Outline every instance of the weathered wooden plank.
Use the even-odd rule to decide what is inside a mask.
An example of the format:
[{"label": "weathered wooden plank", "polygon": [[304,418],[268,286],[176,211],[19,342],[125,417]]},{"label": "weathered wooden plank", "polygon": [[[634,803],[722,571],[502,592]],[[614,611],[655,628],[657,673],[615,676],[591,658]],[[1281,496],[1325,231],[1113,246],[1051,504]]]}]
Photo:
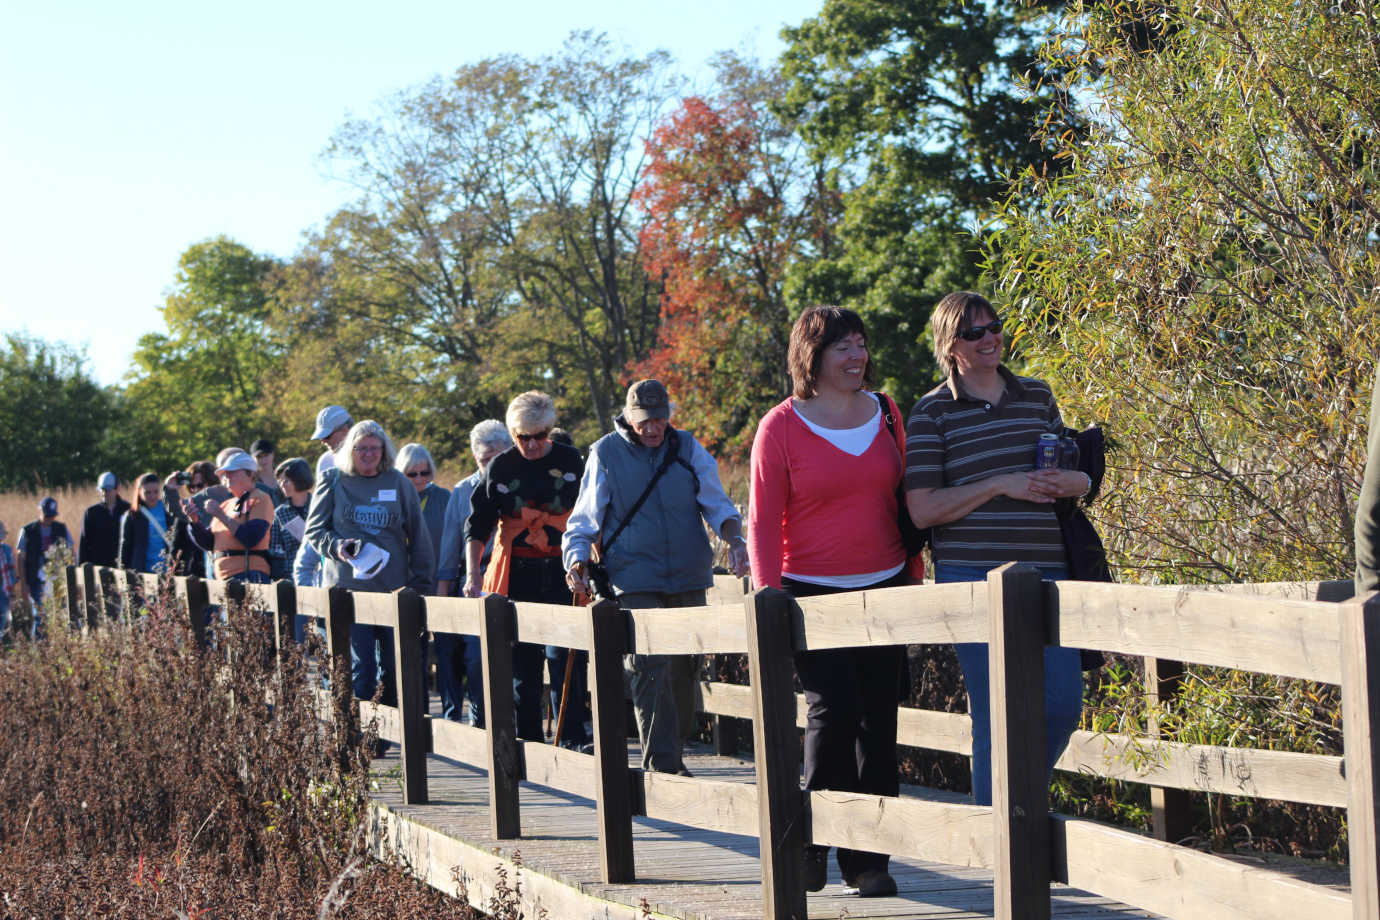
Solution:
[{"label": "weathered wooden plank", "polygon": [[1257,597],[1277,598],[1336,603],[1351,599],[1355,592],[1354,579],[1348,578],[1325,581],[1209,584],[1198,586],[1186,586],[1196,590]]},{"label": "weathered wooden plank", "polygon": [[348,745],[359,728],[353,721],[351,671],[351,653],[350,634],[353,623],[353,594],[347,590],[338,586],[329,588],[326,618],[327,655],[325,665],[331,669],[332,718],[338,729],[335,736],[340,741],[334,756],[341,769],[347,769],[350,761]]},{"label": "weathered wooden plank", "polygon": [[[1151,739],[1158,740],[1161,736],[1157,714],[1164,705],[1171,703],[1180,691],[1184,670],[1183,662],[1147,656],[1144,660],[1144,677],[1147,707],[1147,733]],[[1150,790],[1153,835],[1158,839],[1173,842],[1185,839],[1192,833],[1193,825],[1189,810],[1190,802],[1187,792],[1182,789],[1155,785]]]},{"label": "weathered wooden plank", "polygon": [[1350,895],[1292,878],[1085,819],[1054,815],[1050,819],[1054,875],[1055,879],[1176,920],[1221,920],[1228,917],[1248,917],[1252,920],[1347,920],[1352,917]]},{"label": "weathered wooden plank", "polygon": [[1367,598],[1354,600],[1342,605],[1339,616],[1342,645],[1342,688],[1344,752],[1348,782],[1348,837],[1354,920],[1380,917],[1380,594],[1372,593]]},{"label": "weathered wooden plank", "polygon": [[376,723],[378,736],[382,739],[397,743],[401,743],[402,733],[402,724],[398,708],[380,704],[367,700],[358,700],[361,726],[366,728],[372,723]]},{"label": "weathered wooden plank", "polygon": [[740,782],[729,782],[646,771],[634,771],[634,779],[641,784],[641,813],[647,817],[679,822],[701,829],[753,836],[758,836],[758,799],[756,787]]},{"label": "weathered wooden plank", "polygon": [[1335,756],[1162,742],[1119,734],[1099,734],[1078,730],[1056,766],[1060,770],[1148,784],[1155,787],[1345,807],[1346,789],[1342,758]]},{"label": "weathered wooden plank", "polygon": [[511,602],[499,595],[484,596],[484,609],[480,635],[487,733],[489,742],[486,763],[490,796],[491,835],[497,839],[517,838],[521,833],[519,806],[519,783],[522,776],[522,763],[515,733],[512,673],[512,652],[514,641],[514,614]]},{"label": "weathered wooden plank", "polygon": [[393,618],[397,626],[394,647],[395,671],[397,680],[400,757],[403,768],[404,803],[409,804],[425,804],[428,800],[426,755],[430,746],[426,728],[427,691],[424,684],[423,661],[423,636],[425,629],[425,615],[422,597],[410,588],[404,588],[392,595],[395,607]]},{"label": "weathered wooden plank", "polygon": [[433,633],[450,633],[478,636],[480,629],[480,624],[483,614],[483,598],[442,597],[426,597],[427,628]]},{"label": "weathered wooden plank", "polygon": [[299,615],[323,619],[327,617],[329,609],[329,589],[322,587],[316,587],[296,586],[296,601]]},{"label": "weathered wooden plank", "polygon": [[352,591],[354,598],[354,620],[357,624],[392,628],[396,626],[396,606],[393,593]]},{"label": "weathered wooden plank", "polygon": [[1051,597],[1050,644],[1089,648],[1336,683],[1340,682],[1340,652],[1336,605],[1323,602],[1243,596],[1203,590],[1066,581],[1046,583]]},{"label": "weathered wooden plank", "polygon": [[713,584],[706,592],[707,603],[712,606],[727,605],[736,605],[741,607],[743,601],[750,590],[750,577],[741,578],[726,574],[716,574],[713,578]]},{"label": "weathered wooden plank", "polygon": [[82,595],[86,605],[86,622],[89,629],[93,630],[98,628],[103,619],[102,615],[104,601],[95,567],[88,563],[81,566]]},{"label": "weathered wooden plank", "polygon": [[482,729],[437,717],[429,717],[432,741],[432,753],[484,769],[487,760],[487,733]]},{"label": "weathered wooden plank", "polygon": [[209,602],[209,595],[206,582],[194,576],[188,576],[183,584],[180,598],[187,613],[196,643],[201,648],[206,647],[207,609]]},{"label": "weathered wooden plank", "polygon": [[754,693],[754,732],[755,768],[759,800],[760,853],[762,878],[763,916],[769,920],[803,919],[807,916],[803,877],[803,805],[799,782],[800,744],[794,721],[793,608],[792,599],[777,588],[755,590],[745,601],[746,608],[750,682]]},{"label": "weathered wooden plank", "polygon": [[981,582],[888,588],[811,597],[799,599],[794,627],[800,649],[814,649],[879,645],[926,644],[987,641],[987,586]]},{"label": "weathered wooden plank", "polygon": [[280,656],[292,640],[294,635],[294,624],[297,611],[296,598],[296,587],[290,580],[284,579],[273,584],[273,589],[276,596],[275,613],[276,622],[275,639],[277,650]]},{"label": "weathered wooden plank", "polygon": [[635,878],[632,830],[631,783],[628,766],[625,718],[623,656],[627,650],[627,627],[625,617],[615,600],[594,603],[586,613],[587,644],[590,650],[589,660],[591,704],[593,714],[595,777],[597,786],[596,807],[599,831],[601,877],[605,883],[630,882]]},{"label": "weathered wooden plank", "polygon": [[519,742],[523,764],[523,777],[526,781],[595,800],[598,796],[596,757],[541,742],[524,741]]},{"label": "weathered wooden plank", "polygon": [[904,797],[887,797],[855,793],[815,790],[808,793],[810,820],[810,838],[812,843],[930,860],[956,866],[993,868],[994,840],[993,810],[987,807]]},{"label": "weathered wooden plank", "polygon": [[537,644],[548,644],[573,649],[587,650],[589,640],[586,608],[533,602],[515,602],[516,618],[516,641]]},{"label": "weathered wooden plank", "polygon": [[685,608],[632,610],[626,611],[632,623],[632,653],[653,655],[678,654],[739,653],[746,652],[746,634],[742,614],[741,597],[736,604]]},{"label": "weathered wooden plank", "polygon": [[1046,920],[1050,915],[1050,888],[1048,804],[1048,781],[1043,769],[1045,763],[1044,644],[1047,611],[1038,570],[1009,563],[987,575],[990,628],[989,660],[992,808],[995,827],[994,848],[994,914],[997,920]]}]

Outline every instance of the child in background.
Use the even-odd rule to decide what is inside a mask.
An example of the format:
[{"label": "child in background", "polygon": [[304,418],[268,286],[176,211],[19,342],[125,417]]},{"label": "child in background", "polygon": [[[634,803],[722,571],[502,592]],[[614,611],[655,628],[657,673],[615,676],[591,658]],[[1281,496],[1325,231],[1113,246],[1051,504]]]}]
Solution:
[{"label": "child in background", "polygon": [[0,522],[0,640],[8,641],[11,622],[11,593],[17,582],[17,576],[12,548],[5,542],[7,535],[7,530],[3,522]]}]

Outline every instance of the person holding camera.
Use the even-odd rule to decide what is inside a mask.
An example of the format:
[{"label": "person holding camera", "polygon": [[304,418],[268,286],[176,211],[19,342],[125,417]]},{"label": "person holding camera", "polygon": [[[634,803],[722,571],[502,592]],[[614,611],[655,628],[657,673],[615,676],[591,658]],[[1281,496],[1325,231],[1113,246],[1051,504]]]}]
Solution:
[{"label": "person holding camera", "polygon": [[161,574],[167,570],[178,576],[187,575],[187,562],[203,552],[194,543],[186,527],[179,527],[179,513],[165,500],[168,495],[176,496],[176,490],[183,474],[176,471],[161,482],[156,473],[146,472],[137,479],[134,492],[135,502],[121,517],[118,562],[120,568],[139,572]]},{"label": "person holding camera", "polygon": [[182,507],[190,534],[199,546],[211,553],[213,577],[218,580],[238,580],[254,584],[268,584],[270,580],[268,545],[273,513],[271,497],[255,487],[257,463],[241,448],[228,448],[219,454],[216,471],[226,497],[216,498],[222,493],[212,488],[183,501]]},{"label": "person holding camera", "polygon": [[[577,501],[561,543],[568,584],[576,594],[614,599],[625,609],[704,606],[713,578],[713,552],[701,518],[729,544],[728,563],[735,576],[748,571],[748,555],[739,513],[722,488],[716,462],[690,433],[670,426],[670,397],[661,381],[650,379],[635,382],[628,390],[622,414],[615,419],[615,430],[592,445]],[[626,655],[623,662],[631,687],[644,769],[689,775],[682,760],[682,741],[694,724],[694,691],[698,661],[694,656]],[[594,543],[602,541],[599,562],[592,561]]]}]

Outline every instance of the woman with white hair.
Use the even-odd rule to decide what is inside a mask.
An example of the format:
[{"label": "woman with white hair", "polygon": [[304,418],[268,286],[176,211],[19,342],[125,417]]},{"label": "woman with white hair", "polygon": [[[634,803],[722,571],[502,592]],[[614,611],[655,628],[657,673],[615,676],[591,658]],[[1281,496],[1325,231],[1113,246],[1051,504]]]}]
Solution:
[{"label": "woman with white hair", "polygon": [[[493,459],[472,496],[470,515],[466,525],[464,596],[477,597],[485,592],[500,593],[514,600],[571,605],[572,599],[561,561],[561,537],[578,494],[584,463],[577,449],[550,440],[557,419],[551,396],[531,390],[513,399],[506,412],[507,427],[517,445]],[[545,654],[543,646],[520,642],[513,650],[514,691],[517,707],[517,733],[524,740],[543,741],[540,713],[541,671]],[[495,534],[493,554],[487,568],[481,572],[481,561],[487,540]]]},{"label": "woman with white hair", "polygon": [[[322,584],[367,592],[390,592],[407,586],[422,594],[430,594],[434,568],[432,545],[415,490],[395,467],[396,452],[387,434],[375,420],[364,420],[353,426],[336,452],[336,469],[323,475],[315,491],[307,518],[305,539],[322,557]],[[393,634],[390,628],[356,624],[351,631],[353,689],[356,697],[371,700],[381,683],[380,703],[397,706]]]},{"label": "woman with white hair", "polygon": [[438,557],[444,521],[451,493],[435,483],[436,468],[432,456],[424,446],[415,442],[406,444],[397,452],[396,465],[416,491],[432,543],[433,558]]}]

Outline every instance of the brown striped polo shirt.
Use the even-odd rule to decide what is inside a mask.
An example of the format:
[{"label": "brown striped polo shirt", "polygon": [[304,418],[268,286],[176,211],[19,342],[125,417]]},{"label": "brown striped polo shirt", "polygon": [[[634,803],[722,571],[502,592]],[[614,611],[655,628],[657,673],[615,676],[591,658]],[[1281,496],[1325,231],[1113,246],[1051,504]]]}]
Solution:
[{"label": "brown striped polo shirt", "polygon": [[[995,475],[1033,469],[1037,443],[1041,433],[1063,433],[1063,424],[1049,385],[1040,380],[1015,376],[1004,365],[998,368],[1007,385],[1000,402],[993,404],[964,393],[955,377],[940,385],[917,401],[908,419],[905,482],[906,489],[955,487]],[[934,528],[932,549],[934,562],[993,567],[1012,561],[1041,565],[1066,565],[1063,540],[1053,506],[998,496],[960,519]]]}]

